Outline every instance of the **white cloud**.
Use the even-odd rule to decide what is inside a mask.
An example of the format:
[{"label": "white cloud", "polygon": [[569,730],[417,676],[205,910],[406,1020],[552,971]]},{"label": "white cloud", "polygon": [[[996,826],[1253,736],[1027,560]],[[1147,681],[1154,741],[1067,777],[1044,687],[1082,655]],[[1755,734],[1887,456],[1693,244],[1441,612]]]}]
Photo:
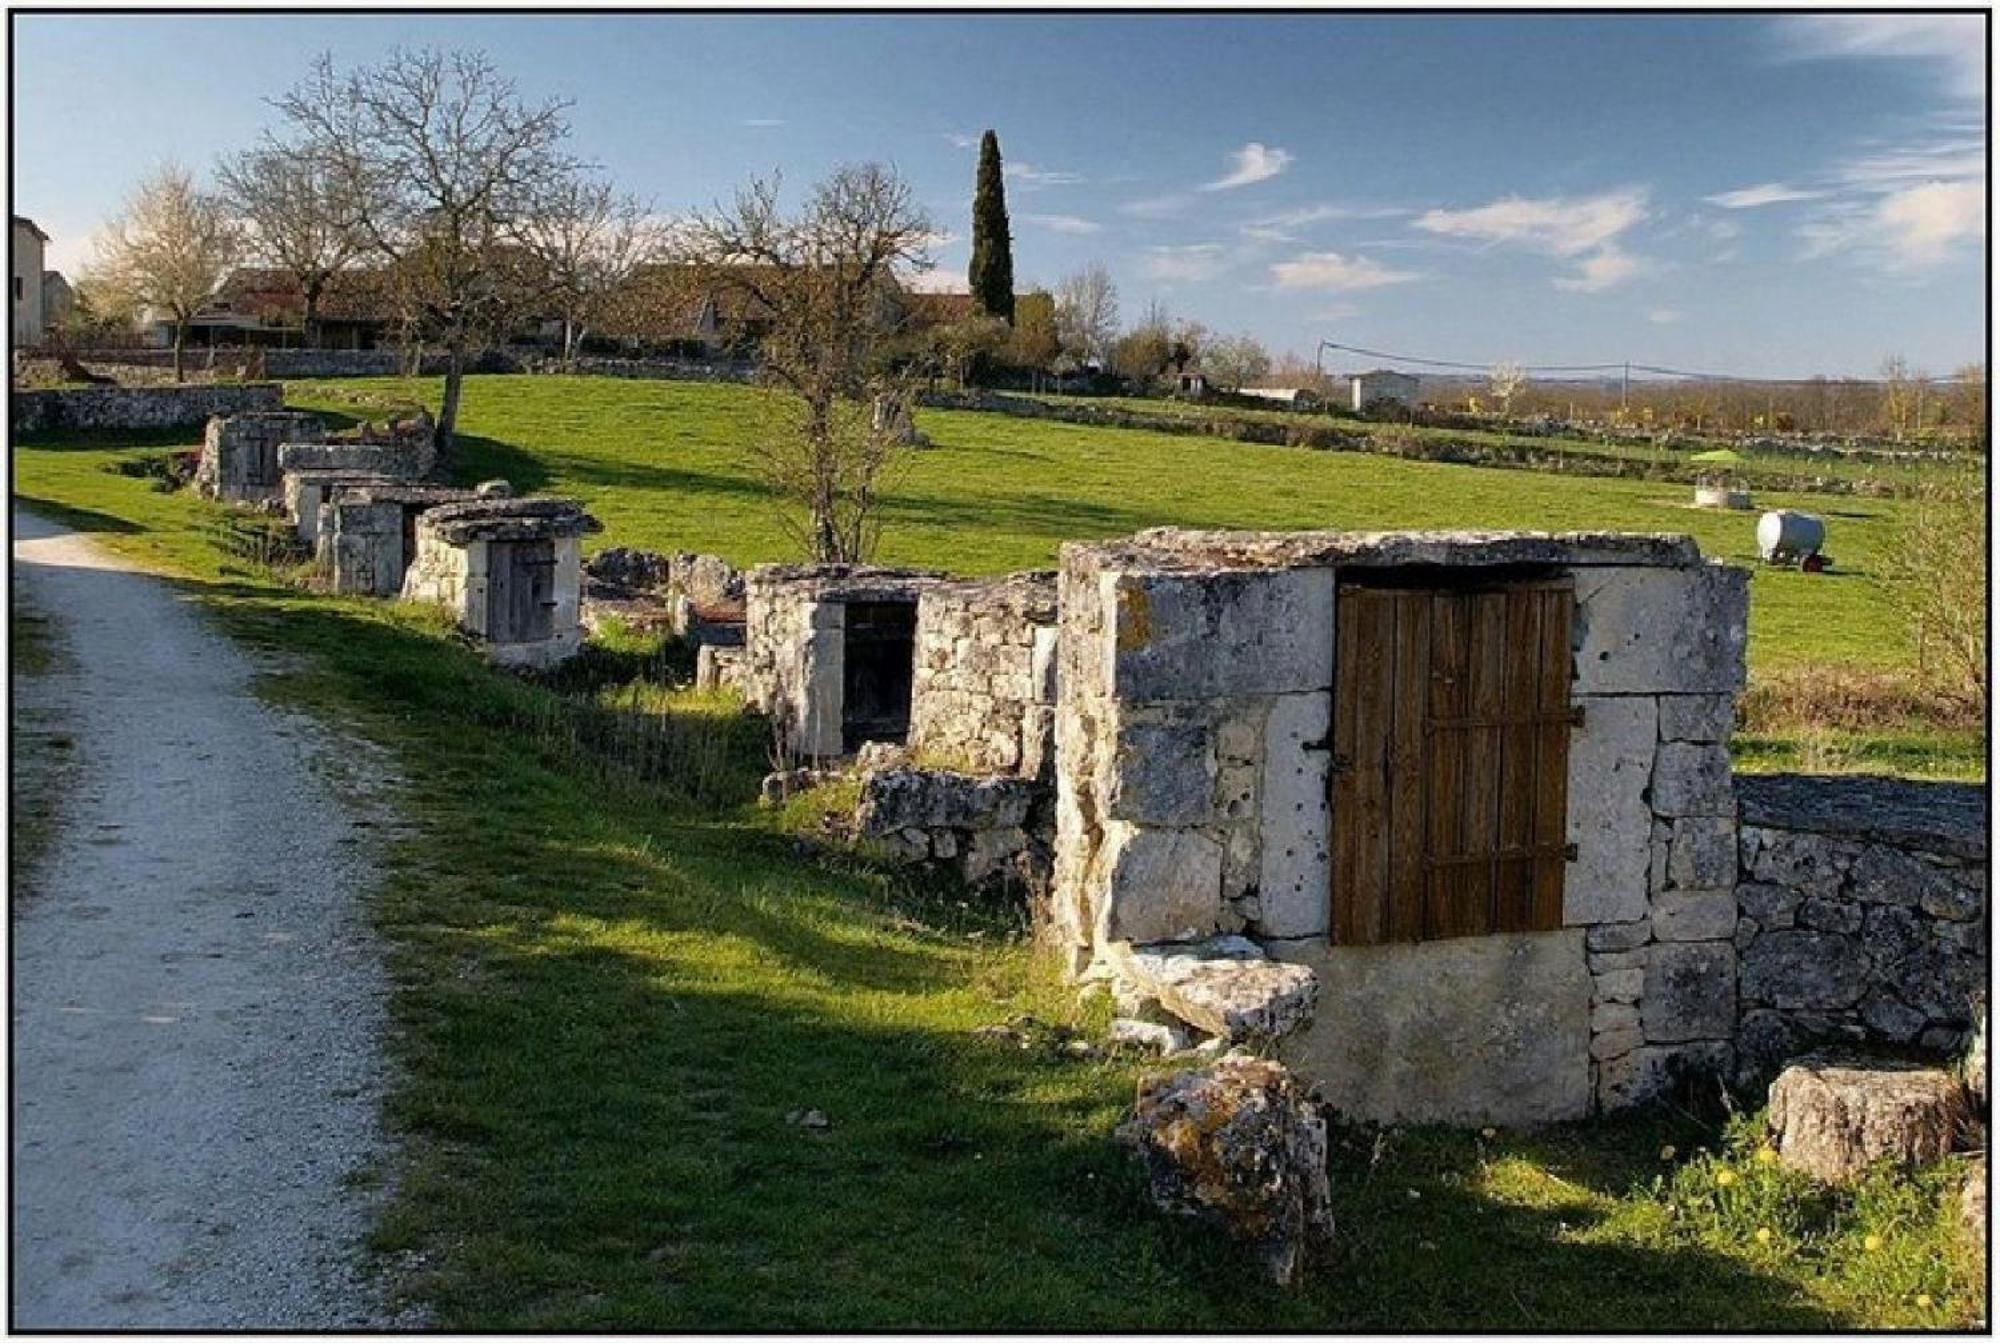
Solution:
[{"label": "white cloud", "polygon": [[963,150],[974,148],[978,143],[978,137],[962,132],[943,132],[943,138],[955,148]]},{"label": "white cloud", "polygon": [[1986,232],[1985,185],[1978,181],[1934,181],[1887,192],[1868,204],[1852,204],[1828,211],[1799,229],[1809,258],[1851,251],[1894,272],[1920,271],[1950,260],[1967,246],[1984,240]]},{"label": "white cloud", "polygon": [[1360,315],[1361,310],[1357,305],[1343,302],[1334,304],[1322,310],[1309,314],[1309,320],[1318,321],[1336,321]]},{"label": "white cloud", "polygon": [[925,271],[908,273],[900,276],[901,281],[906,288],[916,292],[935,293],[962,293],[968,290],[967,277],[963,271],[952,269],[935,268]]},{"label": "white cloud", "polygon": [[758,128],[771,128],[782,127],[788,124],[786,120],[781,118],[751,118],[744,120],[742,124],[747,127]]},{"label": "white cloud", "polygon": [[1644,190],[1627,188],[1585,197],[1554,197],[1533,199],[1511,196],[1467,210],[1431,209],[1415,220],[1415,228],[1437,235],[1518,247],[1578,264],[1577,274],[1557,279],[1557,287],[1594,293],[1639,273],[1642,264],[1619,247],[1616,240],[1647,216],[1647,199]]},{"label": "white cloud", "polygon": [[1608,246],[1582,258],[1575,275],[1556,278],[1553,282],[1556,288],[1570,291],[1592,293],[1612,288],[1640,273],[1644,268],[1642,261],[1613,246]]},{"label": "white cloud", "polygon": [[1224,257],[1223,248],[1217,244],[1197,244],[1180,246],[1156,246],[1148,249],[1144,261],[1147,278],[1164,283],[1194,283],[1211,278],[1222,268]]},{"label": "white cloud", "polygon": [[1271,268],[1272,279],[1280,289],[1315,289],[1339,292],[1377,288],[1420,279],[1419,273],[1394,269],[1368,258],[1359,256],[1348,257],[1336,252],[1304,252],[1290,261],[1275,263]]},{"label": "white cloud", "polygon": [[1780,18],[1774,31],[1780,55],[1793,60],[1836,59],[1900,59],[1928,61],[1942,68],[1942,87],[1954,98],[1979,101],[1985,97],[1987,40],[1984,18],[1976,14],[1826,14]]},{"label": "white cloud", "polygon": [[1778,182],[1768,182],[1713,195],[1704,198],[1707,203],[1731,210],[1747,209],[1791,202],[1821,199],[1826,195],[1824,191],[1801,189]]},{"label": "white cloud", "polygon": [[1026,214],[1022,216],[1025,221],[1036,224],[1052,232],[1076,235],[1094,234],[1101,231],[1102,226],[1094,221],[1073,215],[1059,214]]},{"label": "white cloud", "polygon": [[1164,219],[1180,214],[1192,203],[1192,197],[1184,194],[1169,194],[1130,201],[1120,204],[1117,208],[1120,212],[1134,217],[1148,219]]},{"label": "white cloud", "polygon": [[1003,176],[1031,186],[1075,185],[1086,180],[1078,173],[1056,170],[1046,170],[1024,161],[1012,161],[1004,163]]},{"label": "white cloud", "polygon": [[1254,140],[1232,154],[1234,167],[1226,176],[1199,188],[1204,191],[1216,191],[1234,189],[1264,181],[1280,175],[1291,165],[1294,156],[1285,149],[1268,147]]},{"label": "white cloud", "polygon": [[1677,323],[1684,317],[1684,313],[1679,310],[1670,308],[1655,308],[1648,311],[1646,315],[1648,321],[1654,324],[1665,325]]},{"label": "white cloud", "polygon": [[1268,214],[1248,221],[1239,228],[1243,236],[1262,242],[1283,242],[1296,241],[1295,231],[1317,223],[1347,220],[1366,220],[1390,218],[1410,213],[1407,209],[1316,204]]}]

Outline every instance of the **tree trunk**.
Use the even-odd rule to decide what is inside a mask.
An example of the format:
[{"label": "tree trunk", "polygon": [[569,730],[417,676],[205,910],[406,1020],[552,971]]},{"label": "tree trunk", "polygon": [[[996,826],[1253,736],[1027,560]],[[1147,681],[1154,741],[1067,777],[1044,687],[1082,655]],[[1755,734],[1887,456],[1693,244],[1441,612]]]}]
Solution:
[{"label": "tree trunk", "polygon": [[447,350],[447,367],[440,411],[434,430],[434,444],[439,462],[449,461],[463,382],[463,349],[455,342]]},{"label": "tree trunk", "polygon": [[184,357],[187,323],[185,319],[176,319],[173,349],[173,359],[174,377],[177,384],[185,381]]},{"label": "tree trunk", "polygon": [[304,292],[303,334],[306,348],[316,349],[320,346],[318,317],[322,286],[315,284],[308,286]]},{"label": "tree trunk", "polygon": [[569,318],[565,318],[563,333],[563,365],[566,370],[573,370],[576,356],[576,351],[580,336],[580,332],[576,324]]}]

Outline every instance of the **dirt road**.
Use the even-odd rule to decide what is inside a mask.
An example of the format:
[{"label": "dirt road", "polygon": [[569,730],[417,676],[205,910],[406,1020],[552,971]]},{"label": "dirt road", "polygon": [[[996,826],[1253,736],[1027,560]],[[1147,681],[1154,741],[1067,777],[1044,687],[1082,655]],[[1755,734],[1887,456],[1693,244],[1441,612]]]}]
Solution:
[{"label": "dirt road", "polygon": [[126,571],[90,541],[15,510],[15,579],[53,623],[65,653],[52,671],[15,682],[38,715],[60,721],[75,742],[54,842],[13,900],[13,1324],[19,1328],[391,1328],[360,1251],[385,1146],[378,1124],[385,977],[360,903],[370,883],[375,820],[314,765],[328,759],[325,729],[262,705],[250,691],[253,663],[165,583]]}]

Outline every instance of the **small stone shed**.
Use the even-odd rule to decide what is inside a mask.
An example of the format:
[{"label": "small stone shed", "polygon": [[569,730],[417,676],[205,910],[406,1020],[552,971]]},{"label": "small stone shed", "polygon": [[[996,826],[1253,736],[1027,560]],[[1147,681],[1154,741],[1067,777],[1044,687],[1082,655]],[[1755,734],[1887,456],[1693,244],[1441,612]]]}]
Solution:
[{"label": "small stone shed", "polygon": [[341,491],[333,498],[322,502],[317,512],[318,549],[334,591],[345,594],[394,597],[402,591],[405,575],[416,553],[417,520],[427,509],[476,497],[469,489],[384,482]]},{"label": "small stone shed", "polygon": [[845,756],[874,741],[905,743],[911,724],[919,595],[946,580],[935,571],[840,565],[764,565],[745,575],[745,688],[751,704],[770,718],[789,752],[798,758],[821,759]]},{"label": "small stone shed", "polygon": [[284,473],[283,497],[286,513],[293,523],[300,541],[309,547],[317,548],[324,507],[352,490],[393,484],[395,478],[376,471],[335,468],[293,468]]},{"label": "small stone shed", "polygon": [[555,666],[580,649],[580,537],[601,525],[577,501],[557,498],[472,499],[430,508],[416,519],[415,553],[404,579],[402,594],[406,600],[435,602],[453,612],[462,628],[482,641],[489,658],[503,665],[537,668]]},{"label": "small stone shed", "polygon": [[1735,808],[1726,744],[1744,671],[1747,574],[1703,561],[1691,538],[1653,535],[1478,533],[1210,533],[1154,530],[1123,541],[1066,545],[1060,579],[1056,878],[1048,931],[1077,973],[1128,985],[1134,966],[1226,934],[1245,934],[1275,960],[1312,969],[1318,1006],[1281,1050],[1344,1111],[1364,1120],[1525,1123],[1561,1120],[1646,1099],[1686,1066],[1725,1066],[1736,1021]]},{"label": "small stone shed", "polygon": [[945,583],[924,589],[917,603],[913,697],[908,745],[914,753],[974,771],[1053,779],[1057,629],[1056,574],[1046,570],[998,579]]},{"label": "small stone shed", "polygon": [[195,477],[196,489],[206,497],[232,502],[255,503],[279,499],[283,491],[281,444],[317,444],[325,439],[326,429],[317,415],[270,409],[209,418]]}]

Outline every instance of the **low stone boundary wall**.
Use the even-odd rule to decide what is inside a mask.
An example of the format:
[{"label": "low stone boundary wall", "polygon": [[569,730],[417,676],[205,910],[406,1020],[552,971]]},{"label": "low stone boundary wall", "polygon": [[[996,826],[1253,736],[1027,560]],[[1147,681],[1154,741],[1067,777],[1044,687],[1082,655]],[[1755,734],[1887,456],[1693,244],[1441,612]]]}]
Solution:
[{"label": "low stone boundary wall", "polygon": [[666,358],[635,358],[581,357],[567,364],[555,359],[530,362],[525,371],[533,373],[616,377],[620,378],[748,383],[756,380],[757,370],[755,364],[723,361],[714,362]]},{"label": "low stone boundary wall", "polygon": [[[1561,450],[1562,439],[1547,439],[1548,445],[1412,436],[1390,437],[1344,426],[1323,416],[1301,413],[1290,423],[1227,414],[1175,416],[1135,410],[1115,405],[1063,404],[981,390],[936,390],[919,394],[918,405],[939,409],[970,410],[1079,424],[1322,450],[1365,452],[1416,460],[1596,477],[1644,479],[1694,483],[1702,470],[1678,458],[1671,462],[1590,452],[1585,442],[1568,451]],[[1887,483],[1817,476],[1806,487],[1817,493],[1883,495],[1895,493]]]},{"label": "low stone boundary wall", "polygon": [[251,411],[276,411],[283,407],[283,389],[275,382],[222,385],[182,385],[158,387],[101,387],[15,391],[11,398],[11,430],[18,435],[63,430],[144,430],[203,426],[212,416],[229,416]]},{"label": "low stone boundary wall", "polygon": [[1745,775],[1737,779],[1740,821],[1737,945],[1739,949],[1739,1076],[1744,1081],[1768,1079],[1787,1058],[1816,1044],[1842,1042],[1943,1051],[1955,1050],[1974,1021],[1988,977],[1988,839],[1985,789],[1976,786],[1873,778]]},{"label": "low stone boundary wall", "polygon": [[1056,653],[1056,578],[1052,571],[1017,575],[1006,579],[945,584],[924,591],[918,603],[910,744],[913,751],[976,770],[1053,780]]},{"label": "low stone boundary wall", "polygon": [[856,812],[856,834],[903,859],[936,864],[955,870],[968,884],[1018,884],[1037,896],[1046,889],[1051,863],[1048,789],[1029,780],[998,775],[982,776],[942,770],[899,767],[865,773]]}]

